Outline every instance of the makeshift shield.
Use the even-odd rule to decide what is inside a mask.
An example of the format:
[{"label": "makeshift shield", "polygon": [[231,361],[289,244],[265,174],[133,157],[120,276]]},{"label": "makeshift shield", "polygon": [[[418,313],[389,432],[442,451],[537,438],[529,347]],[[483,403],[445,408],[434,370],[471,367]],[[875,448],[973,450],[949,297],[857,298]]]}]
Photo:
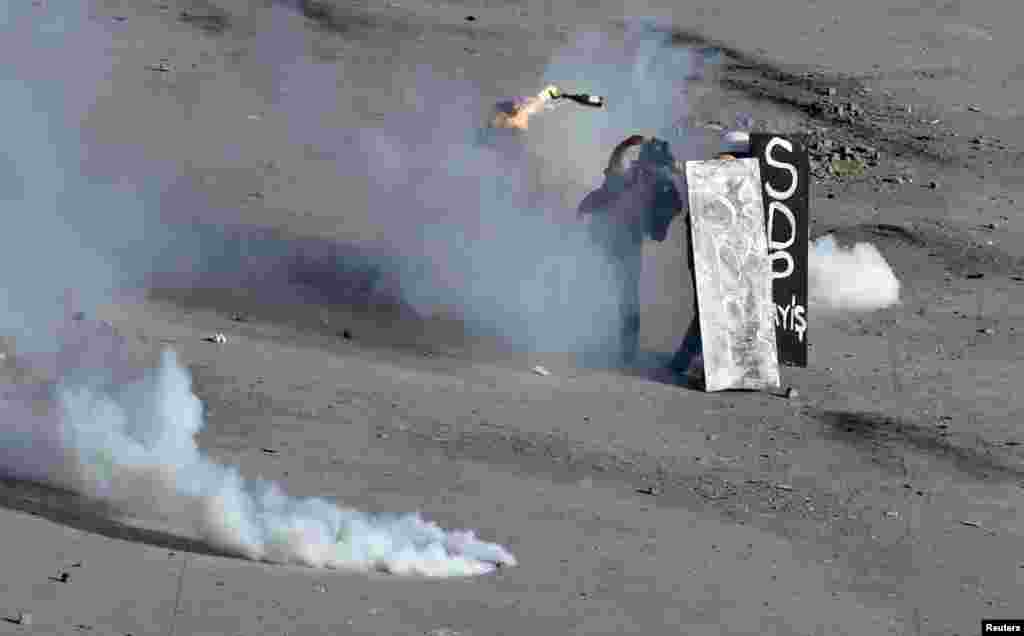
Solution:
[{"label": "makeshift shield", "polygon": [[774,316],[776,311],[772,296],[772,273],[768,250],[760,172],[757,158],[732,160],[688,161],[686,165],[694,263],[706,391],[737,389],[760,390],[780,387],[780,381]]}]

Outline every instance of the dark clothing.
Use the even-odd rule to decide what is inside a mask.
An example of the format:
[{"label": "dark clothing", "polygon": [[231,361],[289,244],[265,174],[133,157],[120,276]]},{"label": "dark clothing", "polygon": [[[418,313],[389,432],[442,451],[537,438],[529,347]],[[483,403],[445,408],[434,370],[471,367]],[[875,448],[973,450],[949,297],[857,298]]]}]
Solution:
[{"label": "dark clothing", "polygon": [[599,248],[612,268],[612,288],[618,302],[617,329],[602,346],[603,352],[614,355],[618,364],[631,364],[635,359],[639,344],[640,307],[639,288],[642,260],[642,233],[631,227],[624,227],[605,217],[595,215],[588,227],[591,242]]},{"label": "dark clothing", "polygon": [[591,242],[601,250],[613,268],[614,290],[618,301],[617,328],[604,345],[605,353],[613,354],[618,364],[630,364],[635,361],[639,346],[640,312],[639,288],[642,262],[642,246],[645,235],[662,242],[665,238],[672,219],[683,208],[683,202],[675,185],[670,178],[656,179],[652,185],[638,185],[631,174],[621,175],[613,172],[607,174],[604,184],[586,197],[579,207],[580,216],[588,213],[591,217],[588,229]]}]

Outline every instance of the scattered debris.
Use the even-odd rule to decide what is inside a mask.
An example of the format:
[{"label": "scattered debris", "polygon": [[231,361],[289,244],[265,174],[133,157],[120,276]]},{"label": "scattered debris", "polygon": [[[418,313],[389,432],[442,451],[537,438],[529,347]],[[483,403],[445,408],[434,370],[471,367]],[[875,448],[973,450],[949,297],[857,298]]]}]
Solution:
[{"label": "scattered debris", "polygon": [[113,16],[112,19],[113,21],[122,23],[127,21],[128,18],[125,16]]},{"label": "scattered debris", "polygon": [[965,278],[973,280],[985,278],[983,273],[972,273],[966,275]]},{"label": "scattered debris", "polygon": [[32,614],[29,612],[19,611],[15,622],[20,625],[27,626],[32,626]]},{"label": "scattered debris", "polygon": [[833,175],[840,178],[849,178],[862,176],[866,170],[866,164],[862,161],[858,159],[848,159],[834,158],[828,167]]},{"label": "scattered debris", "polygon": [[995,535],[997,533],[993,530],[985,527],[978,522],[970,520],[958,520],[959,523],[964,526],[973,527],[981,530],[991,535]]},{"label": "scattered debris", "polygon": [[887,510],[886,515],[887,518],[898,519],[900,515],[898,511],[888,511]]},{"label": "scattered debris", "polygon": [[231,315],[231,320],[237,322],[247,322],[248,319],[246,315],[236,312]]},{"label": "scattered debris", "polygon": [[437,628],[425,633],[428,636],[460,636],[461,633],[449,628]]},{"label": "scattered debris", "polygon": [[280,452],[277,450],[266,448],[261,448],[262,452],[266,454],[276,455]]},{"label": "scattered debris", "polygon": [[971,104],[973,105],[967,105],[967,110],[971,112],[979,113],[981,112],[981,108],[979,106]]},{"label": "scattered debris", "polygon": [[184,23],[189,24],[209,33],[216,34],[223,34],[230,26],[230,19],[227,13],[220,11],[216,11],[205,13],[186,11],[179,13],[179,20]]},{"label": "scattered debris", "polygon": [[344,329],[341,333],[341,337],[346,340],[350,340],[352,339],[352,335],[350,330],[346,329]]},{"label": "scattered debris", "polygon": [[635,492],[646,495],[652,496],[656,496],[660,494],[660,490],[657,486],[648,486],[637,488]]},{"label": "scattered debris", "polygon": [[50,581],[51,580],[55,582],[68,583],[70,582],[70,576],[67,572],[63,572],[55,577],[50,577]]},{"label": "scattered debris", "polygon": [[542,366],[539,365],[532,368],[532,371],[536,374],[542,376],[550,376],[551,372]]},{"label": "scattered debris", "polygon": [[781,483],[779,484],[774,484],[773,486],[775,489],[787,491],[791,491],[794,489],[792,485]]},{"label": "scattered debris", "polygon": [[988,335],[992,335],[995,333],[994,329],[990,328],[983,328],[976,331],[980,334]]},{"label": "scattered debris", "polygon": [[465,20],[468,21],[472,22],[476,20],[476,17],[472,15],[470,15],[466,17]]},{"label": "scattered debris", "polygon": [[1004,446],[1019,446],[1023,443],[1022,442],[1014,440],[1008,440],[1003,442]]},{"label": "scattered debris", "polygon": [[222,333],[218,333],[213,336],[207,338],[204,340],[217,344],[225,344],[227,341],[226,336]]},{"label": "scattered debris", "polygon": [[325,593],[329,590],[328,589],[326,585],[322,583],[317,583],[315,584],[314,585],[314,590],[318,592]]},{"label": "scattered debris", "polygon": [[789,400],[793,400],[799,398],[799,393],[796,388],[791,386],[786,389],[782,396]]},{"label": "scattered debris", "polygon": [[145,67],[150,70],[164,73],[169,72],[172,70],[168,60],[165,58],[160,60],[157,64],[152,64]]}]

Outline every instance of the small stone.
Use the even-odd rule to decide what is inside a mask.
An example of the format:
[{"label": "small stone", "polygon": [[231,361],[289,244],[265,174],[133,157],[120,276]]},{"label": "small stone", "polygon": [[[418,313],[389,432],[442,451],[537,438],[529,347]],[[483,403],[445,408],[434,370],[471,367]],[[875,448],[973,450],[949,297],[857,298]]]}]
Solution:
[{"label": "small stone", "polygon": [[938,182],[933,180],[929,182],[927,187],[933,190],[937,189],[939,185]]},{"label": "small stone", "polygon": [[17,621],[19,625],[28,626],[32,625],[32,614],[29,612],[25,612],[23,611],[18,613]]},{"label": "small stone", "polygon": [[986,335],[992,335],[995,333],[994,329],[990,328],[984,328],[978,330],[978,333]]},{"label": "small stone", "polygon": [[65,572],[60,574],[58,578],[60,582],[65,583],[69,583],[70,581],[70,575]]},{"label": "small stone", "polygon": [[342,338],[346,340],[351,340],[352,338],[352,334],[350,330],[346,329],[344,329],[341,334]]},{"label": "small stone", "polygon": [[797,399],[799,395],[798,391],[793,387],[788,387],[785,393],[785,397],[790,400]]}]

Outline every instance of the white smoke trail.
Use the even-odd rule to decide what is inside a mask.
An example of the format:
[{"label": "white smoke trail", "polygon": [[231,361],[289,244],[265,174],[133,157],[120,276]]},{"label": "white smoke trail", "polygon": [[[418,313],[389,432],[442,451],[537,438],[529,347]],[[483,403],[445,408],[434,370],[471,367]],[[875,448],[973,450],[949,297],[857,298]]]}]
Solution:
[{"label": "white smoke trail", "polygon": [[812,242],[809,251],[808,281],[809,285],[809,300],[815,313],[833,314],[838,313],[875,311],[899,303],[900,283],[885,259],[874,245],[867,243],[858,243],[848,249],[839,246],[832,235],[825,235]]},{"label": "white smoke trail", "polygon": [[[48,482],[111,504],[121,513],[150,519],[161,518],[215,547],[253,560],[327,568],[439,577],[479,575],[517,562],[504,547],[479,540],[472,531],[446,531],[416,514],[374,515],[339,507],[325,499],[289,497],[276,482],[245,479],[236,468],[212,462],[202,455],[193,438],[203,426],[203,406],[191,389],[190,378],[171,351],[165,351],[158,367],[130,380],[115,374],[127,371],[118,335],[109,327],[76,321],[56,363],[62,379],[52,385],[18,386],[0,401],[0,415],[5,423],[0,433],[0,471],[10,476]],[[48,394],[51,407],[41,414],[29,407],[31,399]]]},{"label": "white smoke trail", "polygon": [[89,140],[82,125],[102,92],[109,91],[115,57],[111,47],[111,25],[89,19],[86,2],[58,0],[41,9],[29,3],[0,2],[0,53],[24,63],[0,65],[0,89],[7,117],[19,125],[9,127],[0,156],[0,207],[9,239],[0,250],[0,333],[14,336],[21,354],[15,358],[47,380],[0,384],[0,474],[59,486],[105,501],[129,516],[163,515],[169,524],[234,554],[270,562],[436,576],[480,574],[517,561],[505,548],[478,540],[471,531],[446,531],[414,514],[378,516],[339,507],[325,500],[289,498],[277,483],[244,479],[237,469],[212,462],[201,454],[193,437],[203,426],[202,406],[191,390],[190,379],[169,351],[156,369],[141,375],[123,340],[111,328],[85,320],[60,320],[61,290],[73,287],[87,310],[137,283],[167,257],[182,254],[190,244],[160,222],[160,198],[171,180],[141,161],[102,165],[120,156]]}]

